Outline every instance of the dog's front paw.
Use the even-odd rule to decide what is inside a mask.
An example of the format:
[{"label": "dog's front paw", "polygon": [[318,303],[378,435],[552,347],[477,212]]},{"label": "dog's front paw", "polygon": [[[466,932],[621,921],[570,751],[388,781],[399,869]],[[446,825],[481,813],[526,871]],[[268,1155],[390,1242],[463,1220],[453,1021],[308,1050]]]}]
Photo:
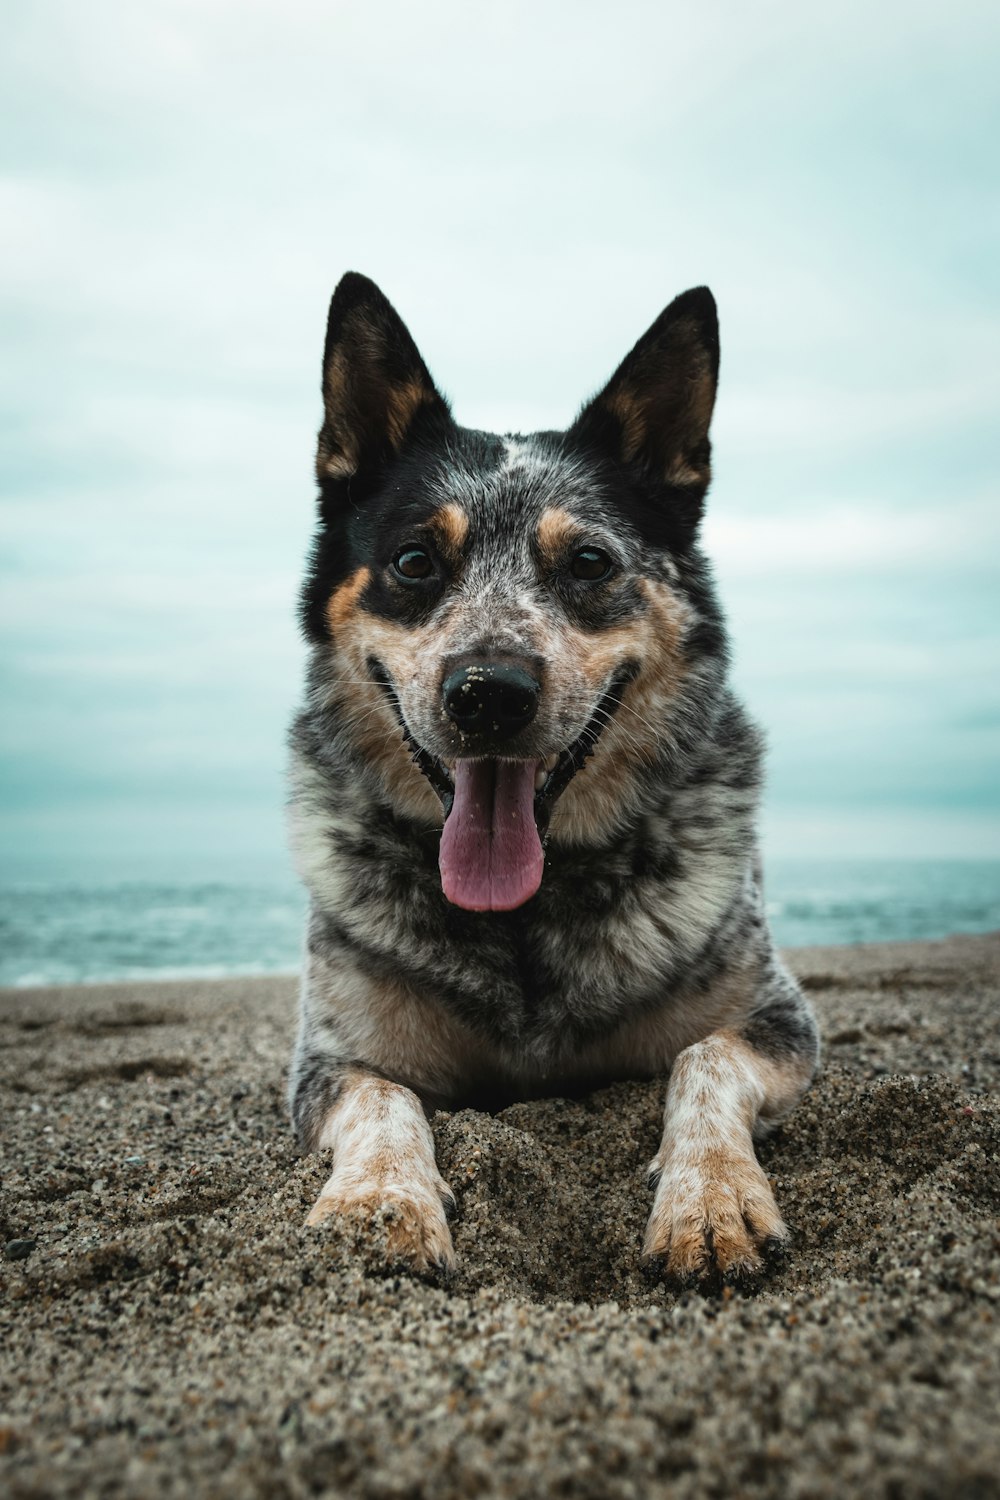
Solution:
[{"label": "dog's front paw", "polygon": [[306,1219],[306,1226],[319,1226],[334,1215],[341,1215],[368,1225],[379,1225],[384,1232],[389,1260],[402,1262],[420,1273],[433,1269],[448,1272],[455,1267],[455,1255],[445,1209],[455,1203],[446,1185],[401,1184],[383,1185],[373,1181],[347,1186],[338,1185],[334,1177],[327,1183]]},{"label": "dog's front paw", "polygon": [[650,1178],[658,1183],[643,1247],[643,1260],[651,1267],[661,1266],[668,1276],[686,1283],[753,1282],[760,1275],[766,1259],[781,1251],[789,1237],[766,1176],[753,1155],[712,1150],[694,1154],[668,1154],[664,1161],[659,1155],[650,1166]]}]

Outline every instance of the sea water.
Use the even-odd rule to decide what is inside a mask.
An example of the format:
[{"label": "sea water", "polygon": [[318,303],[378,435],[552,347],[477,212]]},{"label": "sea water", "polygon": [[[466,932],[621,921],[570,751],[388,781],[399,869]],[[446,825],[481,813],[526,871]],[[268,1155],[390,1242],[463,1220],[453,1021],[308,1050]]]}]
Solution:
[{"label": "sea water", "polygon": [[[268,879],[76,880],[25,879],[0,882],[0,985],[21,986],[182,977],[215,977],[290,972],[299,967],[306,897],[289,875]],[[767,866],[765,895],[773,931],[782,946],[937,938],[954,933],[976,933],[1000,928],[1000,862],[890,861],[815,861],[779,859]]]}]

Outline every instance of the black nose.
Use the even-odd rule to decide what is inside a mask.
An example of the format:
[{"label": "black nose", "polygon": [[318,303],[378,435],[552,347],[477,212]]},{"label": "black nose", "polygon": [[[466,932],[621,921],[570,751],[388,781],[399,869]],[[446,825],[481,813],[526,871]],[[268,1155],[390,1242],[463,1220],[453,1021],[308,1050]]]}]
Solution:
[{"label": "black nose", "polygon": [[444,681],[442,691],[445,710],[455,725],[465,734],[487,736],[492,740],[510,738],[530,723],[536,714],[541,687],[539,681],[523,668],[509,664],[483,661],[469,663],[452,672]]}]

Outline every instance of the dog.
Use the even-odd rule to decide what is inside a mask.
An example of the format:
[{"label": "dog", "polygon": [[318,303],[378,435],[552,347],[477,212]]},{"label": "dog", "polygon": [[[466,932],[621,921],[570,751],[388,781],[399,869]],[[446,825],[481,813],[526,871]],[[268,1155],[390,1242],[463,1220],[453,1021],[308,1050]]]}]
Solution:
[{"label": "dog", "polygon": [[318,442],[319,522],[301,597],[301,624],[311,649],[303,707],[291,729],[290,825],[297,864],[311,897],[298,1033],[289,1088],[291,1119],[303,1150],[333,1152],[332,1171],[306,1223],[345,1213],[388,1224],[390,1257],[419,1271],[453,1267],[449,1191],[436,1166],[428,1113],[584,1090],[617,1079],[667,1076],[663,1140],[649,1169],[653,1200],[641,1254],[654,1270],[687,1283],[755,1281],[788,1234],[753,1142],[800,1100],[818,1063],[817,1028],[808,1004],[774,949],[765,918],[754,822],[761,780],[762,738],[727,685],[727,632],[698,534],[710,472],[710,428],[720,359],[715,301],[707,287],[686,291],[665,309],[567,431],[503,437],[458,427],[400,317],[373,281],[349,272],[331,298],[322,369],[323,419]]}]

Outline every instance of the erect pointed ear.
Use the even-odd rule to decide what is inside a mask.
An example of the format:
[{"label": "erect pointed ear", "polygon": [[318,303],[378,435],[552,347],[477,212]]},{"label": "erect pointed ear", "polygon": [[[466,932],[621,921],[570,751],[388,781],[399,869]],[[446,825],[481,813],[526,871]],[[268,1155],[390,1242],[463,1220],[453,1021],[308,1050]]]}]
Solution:
[{"label": "erect pointed ear", "polygon": [[323,361],[322,389],[324,404],[324,419],[318,441],[317,472],[319,479],[346,480],[363,469],[375,468],[400,449],[421,413],[449,420],[449,408],[436,388],[410,334],[388,300],[370,279],[351,271],[340,280],[330,305]]},{"label": "erect pointed ear", "polygon": [[715,301],[707,287],[699,287],[683,293],[672,302],[632,349],[601,393],[584,408],[568,436],[586,446],[598,448],[622,464],[640,466],[647,481],[681,491],[679,498],[696,525],[710,477],[709,426],[715,399],[719,361],[718,325]]}]

